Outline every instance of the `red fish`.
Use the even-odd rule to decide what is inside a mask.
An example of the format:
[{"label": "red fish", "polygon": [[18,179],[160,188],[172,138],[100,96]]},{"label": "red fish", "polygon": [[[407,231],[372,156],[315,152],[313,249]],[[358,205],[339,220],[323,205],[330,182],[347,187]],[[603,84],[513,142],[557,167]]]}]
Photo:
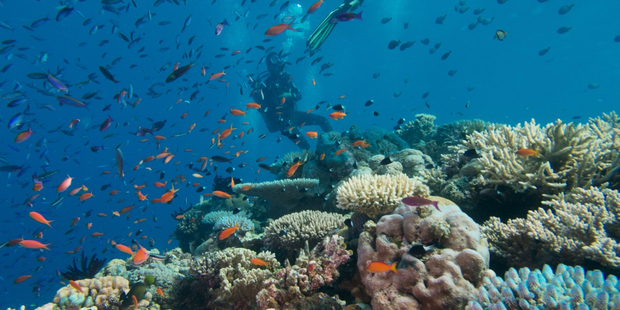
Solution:
[{"label": "red fish", "polygon": [[135,265],[139,265],[141,264],[148,259],[149,255],[147,251],[144,247],[141,246],[139,250],[137,251],[133,257],[133,262]]},{"label": "red fish", "polygon": [[519,149],[519,150],[515,152],[515,154],[523,156],[535,156],[542,155],[538,151],[530,149]]},{"label": "red fish", "polygon": [[24,275],[19,277],[14,280],[14,284],[18,284],[32,277],[32,275]]},{"label": "red fish", "polygon": [[265,36],[272,37],[280,34],[286,30],[291,30],[297,32],[299,31],[295,29],[290,26],[293,21],[291,21],[291,23],[287,24],[279,24],[271,27],[265,32]]},{"label": "red fish", "polygon": [[432,205],[439,211],[441,211],[438,206],[438,202],[437,201],[433,201],[420,197],[415,196],[411,196],[402,199],[402,203],[406,205],[413,206],[417,206]]},{"label": "red fish", "polygon": [[308,15],[313,13],[320,7],[323,2],[323,0],[320,0],[316,2],[308,9],[307,13]]}]

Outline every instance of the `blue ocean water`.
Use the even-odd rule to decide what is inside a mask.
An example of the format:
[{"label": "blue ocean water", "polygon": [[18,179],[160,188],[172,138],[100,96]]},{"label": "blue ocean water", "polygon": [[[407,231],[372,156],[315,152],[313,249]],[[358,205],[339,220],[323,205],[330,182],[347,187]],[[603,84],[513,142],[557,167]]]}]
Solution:
[{"label": "blue ocean water", "polygon": [[[615,109],[620,96],[620,29],[615,21],[620,2],[608,1],[492,1],[366,0],[356,12],[363,12],[362,20],[340,22],[315,56],[306,53],[306,39],[327,13],[340,5],[340,1],[327,1],[302,24],[303,14],[315,1],[252,0],[191,0],[55,1],[0,1],[0,93],[3,97],[0,112],[2,130],[0,146],[2,190],[1,242],[19,238],[49,243],[50,252],[17,247],[0,247],[0,307],[45,304],[62,285],[59,273],[83,252],[103,258],[127,258],[110,247],[109,240],[128,245],[134,239],[145,245],[151,237],[160,251],[176,247],[172,212],[200,201],[194,182],[210,191],[214,175],[233,176],[248,182],[273,180],[273,175],[259,169],[255,159],[266,156],[265,164],[298,147],[278,133],[269,133],[259,114],[251,109],[246,116],[231,116],[230,107],[244,110],[250,99],[249,77],[265,71],[265,48],[289,54],[285,68],[303,95],[298,110],[314,109],[319,101],[326,101],[314,113],[328,117],[327,105],[345,104],[347,117],[330,122],[336,131],[377,126],[390,131],[401,117],[411,121],[419,113],[435,114],[437,125],[470,118],[512,125],[533,119],[542,124],[558,120],[582,122]],[[134,185],[147,184],[141,191],[150,200],[161,196],[166,189],[153,187],[154,181],[168,182],[166,188],[184,176],[174,187],[180,189],[170,205],[138,201]],[[95,196],[85,201],[55,190],[68,174],[73,178],[71,189],[84,185]],[[216,163],[197,179],[189,165],[199,166],[198,158],[217,155],[233,158],[232,163]],[[55,97],[64,94],[79,99],[96,91],[94,98],[84,100],[88,108],[60,105]],[[294,29],[268,39],[264,34],[268,28],[292,17]],[[236,129],[221,148],[212,147],[213,130],[230,128],[231,123]],[[154,134],[166,137],[158,146],[151,134],[135,136],[139,128],[151,128],[156,121],[166,121],[165,126]],[[195,64],[185,75],[170,83],[164,82],[175,65]],[[146,157],[159,154],[166,147],[174,156],[166,165],[160,159],[134,167]],[[33,192],[33,176],[57,170],[56,174],[45,180],[41,192]],[[57,91],[42,74],[50,73],[67,85],[68,92]],[[32,210],[52,221],[52,230],[28,217]],[[416,41],[409,49],[388,49],[391,40]],[[116,147],[122,149],[124,178],[117,173]],[[26,141],[15,143],[16,136],[30,128],[34,132]],[[117,218],[111,214],[129,205],[137,208]],[[24,124],[10,128],[10,121],[21,112]],[[118,83],[106,79],[98,67],[106,67]],[[99,126],[110,116],[114,122],[102,133]],[[226,19],[229,24],[216,36],[215,26]],[[498,29],[507,33],[504,40],[493,40]],[[223,79],[208,80],[211,74],[224,71]],[[127,107],[114,98],[124,91]],[[567,14],[558,14],[561,7],[575,4]],[[12,283],[22,275],[33,275],[22,283]],[[481,17],[491,23],[472,26]],[[196,124],[190,134],[174,137]],[[242,139],[232,139],[243,130],[247,133]],[[76,227],[69,227],[73,218],[80,217]],[[376,103],[368,108],[363,105],[370,98]],[[73,129],[68,128],[73,119],[80,119]],[[63,10],[70,13],[64,19],[57,15]],[[321,129],[304,126],[302,132]],[[37,194],[30,207],[25,201]],[[236,157],[231,155],[241,150],[248,151]],[[334,65],[320,72],[326,62]],[[224,172],[227,167],[236,167],[232,173]],[[93,232],[104,233],[99,237],[90,237]],[[77,254],[66,254],[81,246]],[[485,10],[477,16],[474,11],[478,8]],[[324,58],[314,65],[310,64],[319,57]],[[440,25],[435,19],[445,15]],[[61,196],[62,203],[51,206]]]}]

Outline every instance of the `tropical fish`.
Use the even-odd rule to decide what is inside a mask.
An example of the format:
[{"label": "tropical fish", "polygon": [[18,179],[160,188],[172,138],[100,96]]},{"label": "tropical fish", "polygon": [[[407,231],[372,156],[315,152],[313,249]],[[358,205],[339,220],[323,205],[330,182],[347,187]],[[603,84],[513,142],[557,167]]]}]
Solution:
[{"label": "tropical fish", "polygon": [[21,143],[25,141],[34,133],[36,133],[37,132],[33,132],[29,127],[28,130],[20,133],[15,137],[14,142],[17,143]]},{"label": "tropical fish", "polygon": [[226,19],[223,22],[219,23],[216,25],[215,34],[219,36],[222,33],[224,26],[230,26]]},{"label": "tropical fish", "polygon": [[323,0],[320,0],[316,2],[308,9],[307,13],[308,15],[313,13],[320,7],[323,2]]},{"label": "tropical fish", "polygon": [[32,277],[32,275],[23,275],[25,276],[21,276],[15,279],[13,283],[16,284],[18,284],[25,281],[26,280]]},{"label": "tropical fish", "polygon": [[289,178],[292,177],[295,173],[299,167],[300,166],[304,164],[300,161],[298,161],[298,162],[292,165],[291,166],[288,170],[286,175],[288,179]]},{"label": "tropical fish", "polygon": [[236,224],[232,227],[226,229],[221,232],[218,237],[220,239],[218,240],[223,240],[227,238],[236,232],[240,227],[239,225],[238,227],[238,223],[234,223]]},{"label": "tropical fish", "polygon": [[439,211],[441,211],[438,206],[438,201],[431,201],[431,200],[416,196],[411,196],[402,199],[402,203],[406,205],[413,206],[417,206],[432,205]]},{"label": "tropical fish", "polygon": [[108,129],[111,125],[113,120],[109,114],[108,117],[108,118],[102,122],[102,124],[100,126],[99,131],[102,132]]},{"label": "tropical fish", "polygon": [[66,176],[68,177],[57,187],[57,192],[60,193],[64,191],[71,185],[72,181],[73,177],[72,179],[70,176]]},{"label": "tropical fish", "polygon": [[305,135],[309,137],[310,139],[314,139],[317,138],[318,134],[316,131],[308,131],[310,132],[306,132]]},{"label": "tropical fish", "polygon": [[542,155],[538,151],[530,149],[519,149],[519,150],[515,152],[515,154],[523,156],[535,156]]},{"label": "tropical fish", "polygon": [[507,35],[508,32],[500,29],[498,29],[495,34],[494,37],[495,40],[503,41]]},{"label": "tropical fish", "polygon": [[140,265],[141,264],[149,258],[149,255],[147,251],[144,247],[140,246],[140,248],[135,254],[132,259],[133,263],[136,265]]},{"label": "tropical fish", "polygon": [[279,24],[271,27],[265,32],[265,36],[272,37],[280,34],[286,30],[291,30],[297,32],[299,31],[295,29],[290,26],[293,22],[292,20],[289,24]]},{"label": "tropical fish", "polygon": [[267,262],[259,258],[252,258],[251,260],[250,258],[250,263],[257,266],[267,266]]},{"label": "tropical fish", "polygon": [[47,247],[47,246],[51,244],[52,243],[44,244],[43,244],[35,240],[23,240],[19,242],[19,245],[25,248],[36,249],[45,249],[49,251],[51,250]]},{"label": "tropical fish", "polygon": [[116,84],[117,83],[118,83],[110,72],[105,67],[99,66],[99,69],[100,71],[106,78],[107,79]]},{"label": "tropical fish", "polygon": [[216,190],[212,192],[213,195],[221,198],[232,198],[231,195],[225,192],[220,191]]},{"label": "tropical fish", "polygon": [[191,63],[189,64],[174,70],[166,79],[166,83],[170,83],[174,81],[185,74],[193,67],[194,67],[194,64]]},{"label": "tropical fish", "polygon": [[371,272],[372,273],[382,273],[386,272],[391,271],[397,274],[399,274],[399,273],[396,268],[397,262],[390,264],[389,265],[383,262],[379,261],[375,261],[370,263],[367,267],[367,271]]},{"label": "tropical fish", "polygon": [[360,13],[344,12],[339,14],[332,18],[329,22],[330,24],[334,24],[340,21],[350,21],[356,19],[362,20],[362,11],[358,12]]},{"label": "tropical fish", "polygon": [[29,213],[29,216],[33,219],[38,222],[46,225],[52,228],[50,224],[48,223],[52,222],[45,219],[42,215],[34,211]]}]

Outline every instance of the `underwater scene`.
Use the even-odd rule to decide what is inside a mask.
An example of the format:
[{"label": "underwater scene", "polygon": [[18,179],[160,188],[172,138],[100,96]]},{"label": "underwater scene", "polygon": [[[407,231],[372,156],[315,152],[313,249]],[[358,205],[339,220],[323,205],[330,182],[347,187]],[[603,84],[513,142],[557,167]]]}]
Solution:
[{"label": "underwater scene", "polygon": [[441,310],[560,309],[620,309],[620,114],[620,27],[617,23],[620,1],[519,0],[0,0],[0,184],[2,188],[0,226],[0,309],[198,310],[301,309],[400,309]]}]

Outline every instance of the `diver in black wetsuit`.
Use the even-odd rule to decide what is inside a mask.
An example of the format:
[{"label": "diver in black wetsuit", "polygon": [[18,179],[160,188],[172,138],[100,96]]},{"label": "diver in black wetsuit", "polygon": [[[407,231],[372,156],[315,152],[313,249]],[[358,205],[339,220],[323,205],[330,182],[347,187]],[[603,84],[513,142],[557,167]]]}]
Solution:
[{"label": "diver in black wetsuit", "polygon": [[304,126],[317,125],[325,132],[332,131],[332,127],[326,118],[320,115],[312,114],[297,110],[296,103],[301,100],[302,96],[298,88],[292,83],[290,74],[284,71],[285,64],[276,52],[270,52],[266,58],[268,71],[268,75],[263,81],[259,76],[253,85],[254,89],[252,96],[255,102],[261,105],[259,112],[264,120],[269,132],[281,131],[282,135],[286,136],[294,142],[302,149],[309,149],[310,145],[304,136],[299,130],[299,126],[304,123]]},{"label": "diver in black wetsuit", "polygon": [[344,3],[330,13],[326,17],[313,32],[307,40],[307,45],[311,54],[311,55],[319,49],[320,47],[331,33],[337,24],[337,22],[339,15],[347,12],[351,13],[356,10],[359,6],[363,4],[364,0],[344,0]]}]

